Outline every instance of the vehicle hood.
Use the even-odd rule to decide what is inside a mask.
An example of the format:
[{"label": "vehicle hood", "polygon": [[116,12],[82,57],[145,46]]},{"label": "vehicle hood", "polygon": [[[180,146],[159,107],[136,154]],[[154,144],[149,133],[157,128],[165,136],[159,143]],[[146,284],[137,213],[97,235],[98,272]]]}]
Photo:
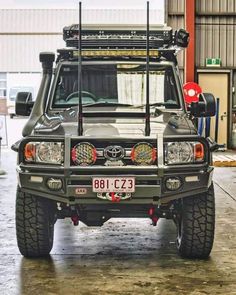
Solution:
[{"label": "vehicle hood", "polygon": [[[145,135],[145,118],[130,118],[127,111],[127,117],[117,118],[97,116],[91,118],[83,117],[83,136],[94,137],[141,137]],[[73,110],[69,110],[56,115],[43,115],[38,122],[33,130],[33,135],[52,135],[65,136],[63,135],[76,136],[78,133],[78,125],[77,112]],[[185,113],[163,112],[158,117],[153,115],[151,117],[151,136],[155,136],[159,133],[163,133],[164,136],[173,135],[187,135],[196,134],[196,129]]]}]

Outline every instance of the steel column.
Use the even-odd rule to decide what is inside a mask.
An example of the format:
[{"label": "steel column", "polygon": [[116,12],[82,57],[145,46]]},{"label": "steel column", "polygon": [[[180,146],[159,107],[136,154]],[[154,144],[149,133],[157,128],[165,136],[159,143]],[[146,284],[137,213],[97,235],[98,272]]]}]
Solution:
[{"label": "steel column", "polygon": [[185,26],[186,30],[190,33],[190,40],[189,45],[186,51],[185,60],[185,82],[190,82],[194,81],[195,75],[195,0],[185,0]]}]

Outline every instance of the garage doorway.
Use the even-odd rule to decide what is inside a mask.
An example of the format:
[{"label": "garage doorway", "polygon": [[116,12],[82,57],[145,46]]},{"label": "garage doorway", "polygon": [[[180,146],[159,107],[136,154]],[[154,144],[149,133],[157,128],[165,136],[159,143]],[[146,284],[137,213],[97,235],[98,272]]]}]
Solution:
[{"label": "garage doorway", "polygon": [[[218,144],[225,145],[226,149],[228,145],[228,139],[229,113],[229,90],[230,72],[198,72],[198,82],[202,89],[206,93],[211,93],[216,97],[214,98],[219,98],[220,102],[219,115],[218,138]],[[211,125],[210,136],[215,140],[215,118],[211,118]]]}]

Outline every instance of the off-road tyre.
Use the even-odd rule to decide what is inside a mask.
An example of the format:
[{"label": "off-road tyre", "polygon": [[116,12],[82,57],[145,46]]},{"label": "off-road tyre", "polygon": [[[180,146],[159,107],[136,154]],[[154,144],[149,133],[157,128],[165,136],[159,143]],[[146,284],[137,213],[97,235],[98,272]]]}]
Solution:
[{"label": "off-road tyre", "polygon": [[178,251],[181,256],[185,258],[194,258],[205,259],[209,256],[212,249],[214,239],[215,221],[215,204],[214,189],[213,184],[209,187],[208,192],[197,195],[181,199],[179,205],[179,217],[177,221],[177,240],[176,242]]},{"label": "off-road tyre", "polygon": [[16,229],[17,243],[21,254],[26,257],[41,257],[49,255],[53,245],[54,229],[54,224],[56,220],[56,205],[52,201],[48,200],[26,193],[22,192],[18,186],[16,197]]}]

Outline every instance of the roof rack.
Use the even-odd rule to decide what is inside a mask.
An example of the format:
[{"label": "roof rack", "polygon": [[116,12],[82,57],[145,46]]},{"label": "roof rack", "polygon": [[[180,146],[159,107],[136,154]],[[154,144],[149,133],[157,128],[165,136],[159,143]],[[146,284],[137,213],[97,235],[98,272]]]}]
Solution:
[{"label": "roof rack", "polygon": [[[145,49],[147,40],[146,30],[140,28],[136,30],[132,29],[111,29],[107,28],[103,29],[93,29],[89,28],[81,31],[81,42],[82,50],[89,49],[87,50],[106,49]],[[187,47],[188,43],[189,35],[186,31],[182,29],[178,31],[173,34],[172,28],[165,26],[152,29],[150,29],[149,38],[149,43],[150,49],[156,49],[172,47],[175,45],[182,47]],[[66,46],[76,48],[78,49],[79,45],[79,24],[74,24],[63,29],[63,38],[66,43]]]}]

